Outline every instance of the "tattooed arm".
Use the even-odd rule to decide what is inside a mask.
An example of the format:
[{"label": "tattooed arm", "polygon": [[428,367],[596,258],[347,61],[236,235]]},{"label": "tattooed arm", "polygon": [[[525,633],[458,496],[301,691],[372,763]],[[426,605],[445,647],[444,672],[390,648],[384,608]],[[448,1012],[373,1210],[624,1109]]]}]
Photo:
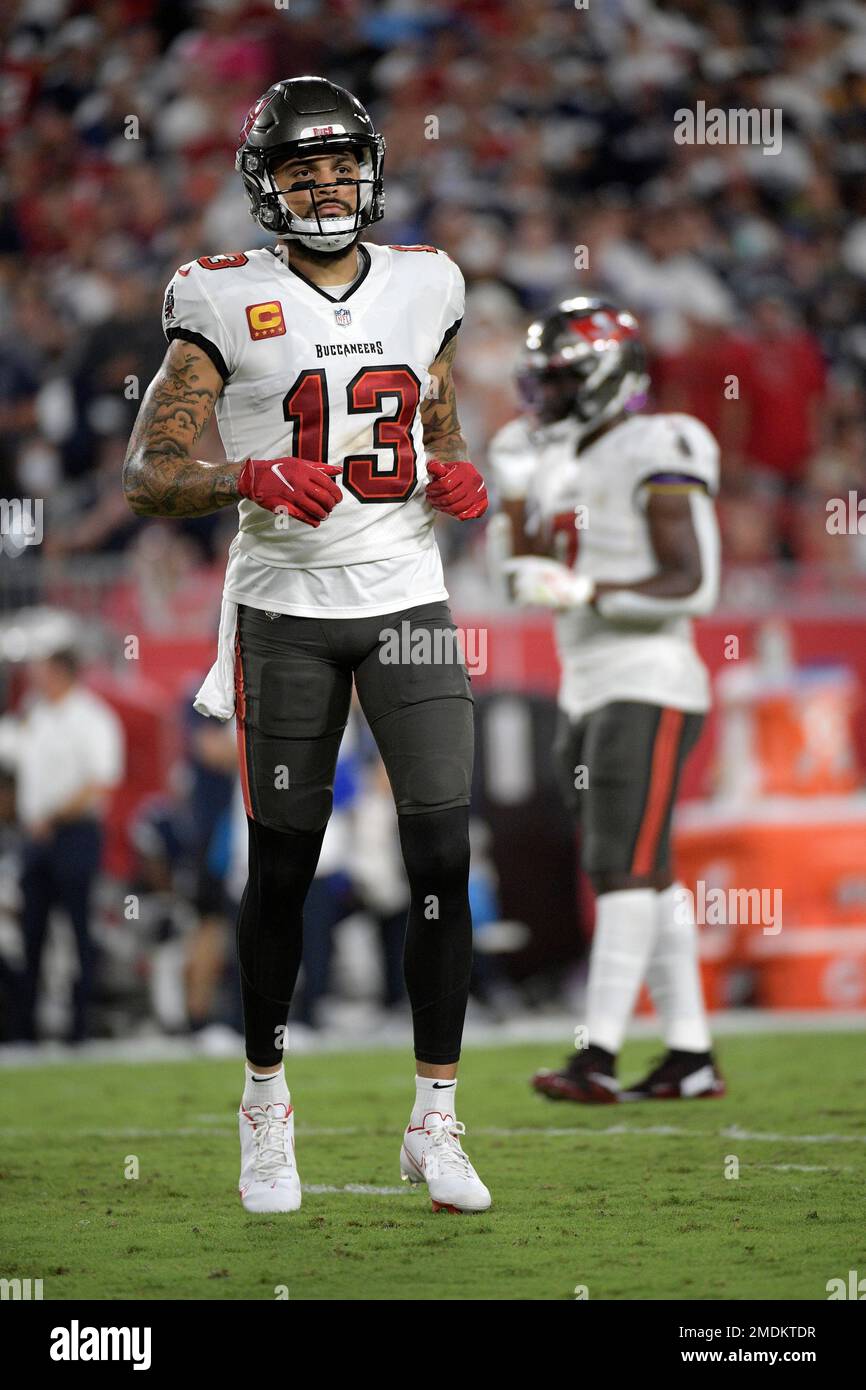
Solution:
[{"label": "tattooed arm", "polygon": [[143,399],[130,441],[122,473],[123,492],[132,511],[141,516],[203,516],[238,501],[238,478],[245,461],[210,463],[190,457],[190,453],[209,421],[224,381],[206,354],[192,343],[177,339],[170,344],[163,363]]},{"label": "tattooed arm", "polygon": [[426,501],[435,509],[462,520],[476,519],[487,509],[488,501],[483,478],[467,457],[468,451],[457,417],[455,390],[451,374],[456,340],[454,336],[429,368],[438,388],[436,398],[426,398],[421,407],[424,446],[430,455],[427,461],[427,474],[432,479],[425,488]]},{"label": "tattooed arm", "polygon": [[462,434],[457,414],[455,389],[451,373],[452,366],[456,350],[456,334],[428,369],[438,385],[436,396],[426,398],[421,404],[421,414],[424,444],[430,456],[445,462],[467,459],[468,455],[468,446]]}]

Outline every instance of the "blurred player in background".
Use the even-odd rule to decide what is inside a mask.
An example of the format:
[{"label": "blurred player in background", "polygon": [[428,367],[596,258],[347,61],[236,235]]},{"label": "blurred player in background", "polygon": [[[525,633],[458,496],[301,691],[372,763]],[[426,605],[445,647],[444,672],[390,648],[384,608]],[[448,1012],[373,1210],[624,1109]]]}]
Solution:
[{"label": "blurred player in background", "polygon": [[[575,1052],[561,1071],[541,1071],[532,1079],[536,1089],[552,1098],[589,1102],[724,1094],[724,1086],[714,1064],[699,975],[696,928],[684,889],[673,881],[670,857],[671,815],[683,762],[699,736],[710,701],[709,677],[693,642],[690,616],[710,612],[717,597],[720,550],[714,510],[719,464],[716,440],[698,420],[684,414],[648,415],[633,413],[645,402],[648,382],[637,323],[631,315],[595,298],[569,300],[529,329],[521,383],[533,408],[500,430],[488,451],[518,557],[506,563],[517,603],[553,609],[562,674],[559,697],[561,723],[555,753],[566,799],[581,825],[582,864],[596,892],[597,914],[589,964],[586,1047]],[[624,1092],[616,1077],[617,1057],[643,981],[648,984],[661,1019],[667,1052],[650,1075]],[[526,553],[559,548],[561,560]]]},{"label": "blurred player in background", "polygon": [[[334,771],[354,684],[388,772],[399,816],[401,845],[411,890],[404,964],[415,1032],[416,1098],[401,1150],[402,1175],[428,1185],[435,1209],[485,1210],[491,1199],[461,1148],[453,1094],[471,968],[468,809],[473,751],[472,695],[456,645],[433,527],[436,509],[465,521],[487,509],[485,484],[466,456],[450,371],[464,307],[464,278],[448,256],[432,247],[361,245],[360,232],[384,215],[383,140],[356,97],[323,79],[305,76],[273,85],[250,110],[236,159],[255,220],[279,240],[266,249],[204,257],[179,269],[165,292],[164,326],[171,347],[141,407],[125,464],[123,490],[138,515],[192,517],[239,503],[240,529],[229,550],[217,662],[198,695],[196,709],[220,718],[236,715],[249,834],[249,879],[239,913],[238,940],[247,1050],[246,1082],[240,1109],[242,1203],[250,1211],[290,1211],[301,1205],[290,1099],[283,1067],[283,1033],[301,958],[303,908],[332,806]],[[229,462],[197,461],[190,453],[214,410]],[[451,660],[417,660],[418,649],[440,649],[450,637]]]}]

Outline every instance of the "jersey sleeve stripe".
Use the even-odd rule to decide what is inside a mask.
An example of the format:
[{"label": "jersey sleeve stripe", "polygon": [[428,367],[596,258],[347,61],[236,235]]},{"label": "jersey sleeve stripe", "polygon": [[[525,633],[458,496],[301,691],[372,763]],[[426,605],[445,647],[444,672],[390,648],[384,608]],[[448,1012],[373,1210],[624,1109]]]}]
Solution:
[{"label": "jersey sleeve stripe", "polygon": [[675,472],[658,472],[648,476],[645,481],[649,484],[661,485],[704,484],[704,480],[694,474]]},{"label": "jersey sleeve stripe", "polygon": [[166,336],[169,341],[178,339],[189,342],[197,346],[207,355],[222,377],[224,381],[228,380],[231,374],[219,349],[215,344],[203,335],[181,326],[175,326],[166,330]]},{"label": "jersey sleeve stripe", "polygon": [[656,492],[667,494],[678,494],[694,492],[696,490],[709,491],[708,483],[703,479],[692,474],[680,473],[657,473],[645,478],[642,485],[649,493]]},{"label": "jersey sleeve stripe", "polygon": [[434,361],[439,358],[444,350],[459,330],[463,320],[462,315],[461,318],[457,319],[449,328],[446,332],[433,359]]}]

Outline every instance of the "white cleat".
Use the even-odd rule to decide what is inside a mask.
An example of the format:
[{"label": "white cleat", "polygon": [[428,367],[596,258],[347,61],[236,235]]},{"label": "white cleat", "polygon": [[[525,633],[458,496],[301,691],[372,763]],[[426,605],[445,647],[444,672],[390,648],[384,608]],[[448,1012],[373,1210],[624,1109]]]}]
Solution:
[{"label": "white cleat", "polygon": [[415,1184],[426,1181],[435,1213],[443,1210],[453,1213],[486,1211],[491,1205],[491,1196],[462,1149],[459,1136],[465,1133],[465,1125],[437,1112],[427,1112],[421,1126],[409,1126],[405,1132],[400,1158],[402,1180]]},{"label": "white cleat", "polygon": [[255,1104],[245,1108],[242,1102],[239,1111],[239,1122],[241,1149],[240,1197],[245,1210],[258,1213],[291,1212],[301,1207],[301,1188],[294,1155],[294,1118],[292,1106],[279,1102],[265,1105]]}]

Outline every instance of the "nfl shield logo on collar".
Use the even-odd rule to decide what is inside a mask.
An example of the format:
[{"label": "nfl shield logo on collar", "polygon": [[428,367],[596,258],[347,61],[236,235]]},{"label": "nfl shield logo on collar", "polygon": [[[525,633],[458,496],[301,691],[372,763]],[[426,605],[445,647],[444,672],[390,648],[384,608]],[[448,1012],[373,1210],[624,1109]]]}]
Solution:
[{"label": "nfl shield logo on collar", "polygon": [[335,308],[334,312],[336,323],[343,327],[351,325],[352,320],[351,311],[342,305]]}]

